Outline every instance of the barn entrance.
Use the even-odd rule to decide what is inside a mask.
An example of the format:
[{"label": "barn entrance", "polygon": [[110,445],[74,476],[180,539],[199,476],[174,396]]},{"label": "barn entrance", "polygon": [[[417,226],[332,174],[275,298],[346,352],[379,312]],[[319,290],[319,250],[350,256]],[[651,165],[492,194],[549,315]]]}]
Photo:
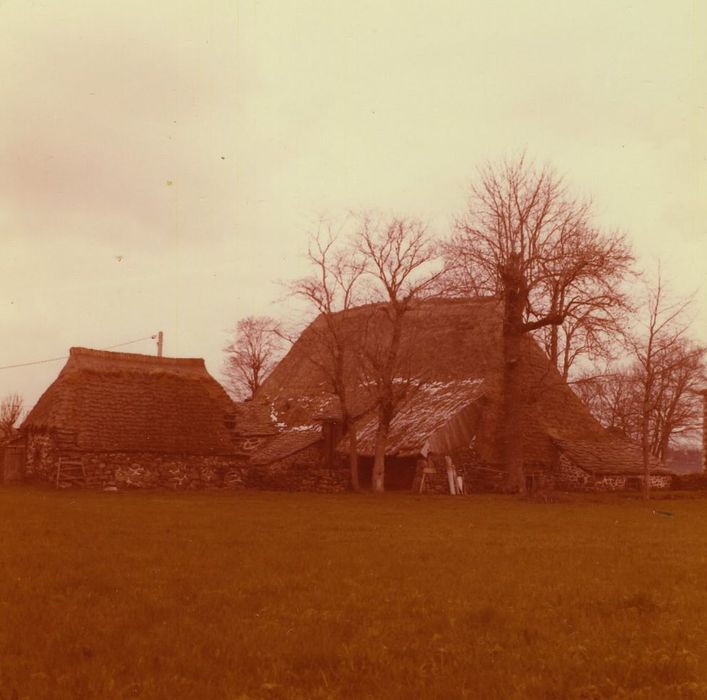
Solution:
[{"label": "barn entrance", "polygon": [[[400,491],[411,490],[415,476],[417,460],[415,457],[386,457],[385,464],[385,471],[384,486],[385,490],[396,491]],[[372,479],[373,457],[359,457],[359,482],[361,487],[365,489],[371,489],[372,485]]]},{"label": "barn entrance", "polygon": [[24,475],[25,453],[24,445],[11,445],[0,448],[0,483],[8,483],[20,481]]}]

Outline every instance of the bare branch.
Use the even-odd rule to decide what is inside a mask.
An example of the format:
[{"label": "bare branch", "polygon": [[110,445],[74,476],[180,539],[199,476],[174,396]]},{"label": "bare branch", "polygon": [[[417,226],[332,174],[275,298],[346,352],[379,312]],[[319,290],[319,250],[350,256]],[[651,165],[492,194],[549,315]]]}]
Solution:
[{"label": "bare branch", "polygon": [[248,399],[253,398],[261,385],[282,355],[282,339],[285,333],[274,319],[267,317],[258,317],[250,316],[238,322],[232,340],[224,349],[225,357],[223,371],[227,390],[236,399]]},{"label": "bare branch", "polygon": [[12,438],[14,434],[16,425],[21,417],[23,410],[23,398],[17,393],[10,393],[3,398],[0,402],[0,444],[6,442]]}]

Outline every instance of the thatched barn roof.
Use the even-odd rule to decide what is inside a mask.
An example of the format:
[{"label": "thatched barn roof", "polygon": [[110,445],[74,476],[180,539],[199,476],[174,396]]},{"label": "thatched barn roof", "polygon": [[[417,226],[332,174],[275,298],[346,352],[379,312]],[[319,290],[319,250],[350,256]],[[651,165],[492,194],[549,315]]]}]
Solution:
[{"label": "thatched barn roof", "polygon": [[265,437],[274,435],[278,433],[278,429],[272,411],[272,407],[269,402],[249,400],[242,402],[236,402],[234,405],[236,420],[237,432],[240,437]]},{"label": "thatched barn roof", "polygon": [[21,430],[44,430],[53,432],[62,442],[82,451],[157,452],[169,454],[230,454],[234,452],[233,436],[237,428],[236,406],[215,379],[208,374],[203,359],[178,359],[71,347],[69,359],[57,378],[44,393],[23,422]]},{"label": "thatched barn roof", "polygon": [[[471,428],[473,421],[464,420],[465,414],[483,394],[483,380],[479,379],[424,383],[410,388],[410,395],[394,416],[390,428],[387,451],[391,454],[403,457],[447,452],[447,448],[453,449],[460,444],[468,445],[473,436]],[[376,411],[370,411],[357,425],[357,448],[360,455],[373,455],[378,421]],[[344,440],[340,450],[348,449],[348,441]]]},{"label": "thatched barn roof", "polygon": [[303,429],[292,429],[286,430],[278,435],[264,447],[256,452],[251,459],[250,463],[256,465],[267,465],[285,458],[317,443],[321,440],[322,434],[320,429],[312,427]]},{"label": "thatched barn roof", "polygon": [[[639,475],[643,473],[642,457],[638,446],[626,440],[608,433],[603,439],[590,441],[572,441],[557,439],[552,439],[563,454],[574,464],[588,473],[598,476],[613,474],[632,474]],[[649,465],[651,474],[671,474],[669,470],[660,467],[660,462],[651,456]]]},{"label": "thatched barn roof", "polygon": [[[476,448],[485,461],[499,464],[501,457],[501,416],[503,369],[502,344],[502,306],[497,298],[438,299],[419,302],[408,312],[403,331],[401,360],[395,372],[421,388],[403,401],[392,425],[387,454],[402,456],[460,447],[473,434]],[[523,439],[526,463],[548,464],[557,450],[566,451],[581,469],[597,469],[597,460],[585,447],[596,445],[603,465],[614,465],[618,471],[640,469],[640,454],[635,446],[608,434],[561,377],[531,336],[524,336],[521,350],[524,414],[519,439]],[[336,415],[336,402],[327,374],[327,354],[322,345],[323,318],[316,319],[305,331],[262,386],[258,397],[272,402],[279,418],[287,427],[311,425],[322,414]],[[361,455],[373,454],[373,440],[377,424],[372,383],[364,380],[354,351],[350,353],[345,375],[354,415],[360,416],[356,426]],[[381,328],[385,326],[383,305],[373,304],[343,312],[336,317],[353,345],[370,351],[381,338]]]}]

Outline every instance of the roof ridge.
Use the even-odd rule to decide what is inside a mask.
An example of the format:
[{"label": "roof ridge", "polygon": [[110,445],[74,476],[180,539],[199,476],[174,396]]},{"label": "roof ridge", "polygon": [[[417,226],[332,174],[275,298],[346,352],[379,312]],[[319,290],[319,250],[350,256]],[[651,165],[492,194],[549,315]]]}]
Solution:
[{"label": "roof ridge", "polygon": [[205,363],[203,358],[187,358],[167,357],[138,353],[116,352],[105,350],[100,350],[82,347],[71,347],[69,353],[69,359],[74,360],[85,357],[94,359],[110,361],[125,361],[135,363],[168,366],[193,367],[205,367]]}]

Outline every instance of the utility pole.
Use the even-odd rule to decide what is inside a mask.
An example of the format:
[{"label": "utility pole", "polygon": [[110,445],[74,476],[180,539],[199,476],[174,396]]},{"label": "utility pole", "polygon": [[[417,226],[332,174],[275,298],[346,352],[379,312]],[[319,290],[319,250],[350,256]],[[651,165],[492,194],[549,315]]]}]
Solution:
[{"label": "utility pole", "polygon": [[163,331],[159,331],[156,337],[157,337],[157,356],[162,358],[163,354]]}]

